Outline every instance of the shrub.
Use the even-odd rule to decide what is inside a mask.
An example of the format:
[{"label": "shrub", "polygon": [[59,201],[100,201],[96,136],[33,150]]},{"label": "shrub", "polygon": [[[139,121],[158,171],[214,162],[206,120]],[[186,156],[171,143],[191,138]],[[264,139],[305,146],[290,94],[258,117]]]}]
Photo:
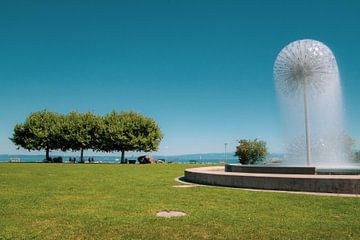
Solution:
[{"label": "shrub", "polygon": [[236,148],[235,156],[238,156],[239,160],[241,164],[257,164],[264,161],[265,160],[268,153],[267,150],[266,143],[265,141],[257,140],[259,139],[249,140],[244,139],[239,141],[239,145]]}]

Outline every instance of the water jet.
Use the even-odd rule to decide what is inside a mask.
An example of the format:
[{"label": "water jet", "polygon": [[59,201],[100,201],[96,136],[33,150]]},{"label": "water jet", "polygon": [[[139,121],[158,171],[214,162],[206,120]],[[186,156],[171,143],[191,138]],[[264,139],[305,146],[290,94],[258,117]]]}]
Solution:
[{"label": "water jet", "polygon": [[335,58],[331,50],[324,44],[315,40],[306,39],[290,43],[281,50],[274,63],[273,73],[279,98],[287,120],[288,136],[287,145],[282,166],[253,166],[237,164],[229,164],[224,167],[210,167],[190,169],[185,169],[185,179],[190,182],[203,184],[233,187],[275,190],[335,193],[346,194],[360,194],[360,167],[352,165],[349,160],[351,150],[347,144],[349,137],[344,129],[343,122],[343,110],[339,72]]}]

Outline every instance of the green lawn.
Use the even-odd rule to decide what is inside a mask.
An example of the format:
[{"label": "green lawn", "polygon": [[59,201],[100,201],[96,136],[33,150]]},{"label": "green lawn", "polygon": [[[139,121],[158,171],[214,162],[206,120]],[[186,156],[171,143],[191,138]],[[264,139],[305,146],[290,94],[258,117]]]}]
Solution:
[{"label": "green lawn", "polygon": [[[174,188],[178,183],[173,179],[182,175],[185,168],[196,167],[196,165],[170,164],[158,165],[73,164],[18,164],[2,163],[0,167],[0,239],[171,239],[312,239],[360,239],[360,198],[319,196],[249,191],[238,189],[215,187]],[[188,216],[170,219],[156,218],[155,213],[162,210],[175,210],[187,212]]]}]

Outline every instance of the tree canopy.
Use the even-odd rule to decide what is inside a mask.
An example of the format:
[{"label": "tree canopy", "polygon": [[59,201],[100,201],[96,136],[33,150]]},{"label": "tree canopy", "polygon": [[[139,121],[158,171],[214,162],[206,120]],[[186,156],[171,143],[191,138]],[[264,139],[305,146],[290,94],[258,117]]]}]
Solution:
[{"label": "tree canopy", "polygon": [[156,151],[158,148],[159,144],[163,137],[159,127],[153,119],[144,116],[138,113],[132,112],[117,112],[113,111],[103,117],[103,124],[100,126],[99,135],[95,149],[99,151],[103,151],[108,152],[117,151],[121,152],[121,162],[124,162],[125,151],[145,151],[143,152]]},{"label": "tree canopy", "polygon": [[60,140],[61,132],[61,128],[62,120],[60,115],[56,113],[50,112],[44,110],[38,112],[32,113],[29,115],[23,124],[17,124],[14,129],[13,137],[11,139],[15,145],[21,147],[30,151],[33,150],[46,150],[46,159],[49,160],[49,151],[62,148]]},{"label": "tree canopy", "polygon": [[118,112],[114,111],[102,117],[88,112],[84,113],[72,112],[66,115],[49,112],[45,110],[39,112],[31,113],[23,123],[15,125],[12,139],[14,144],[30,151],[37,150],[46,150],[46,160],[50,159],[49,154],[50,150],[77,151],[81,151],[80,160],[83,163],[83,151],[87,149],[92,149],[96,151],[112,152],[117,151],[121,152],[121,161],[124,162],[124,156],[126,151],[142,151],[147,152],[152,151],[156,151],[163,136],[158,126],[154,120],[150,118],[134,112]]},{"label": "tree canopy", "polygon": [[88,112],[83,114],[76,112],[71,112],[66,116],[61,130],[62,134],[62,143],[63,141],[62,147],[64,151],[70,150],[75,151],[81,151],[80,158],[80,162],[83,162],[83,154],[84,150],[90,149],[94,147],[100,123],[100,118],[92,113]]},{"label": "tree canopy", "polygon": [[249,140],[244,139],[239,141],[239,145],[236,148],[235,156],[238,156],[239,160],[241,164],[256,164],[262,162],[266,157],[268,153],[267,150],[266,143],[265,141],[257,140],[259,139]]}]

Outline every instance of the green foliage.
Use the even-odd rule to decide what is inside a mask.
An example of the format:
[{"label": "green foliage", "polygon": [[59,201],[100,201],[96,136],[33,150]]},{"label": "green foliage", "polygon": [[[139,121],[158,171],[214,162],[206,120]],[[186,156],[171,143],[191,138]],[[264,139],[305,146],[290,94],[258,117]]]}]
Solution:
[{"label": "green foliage", "polygon": [[239,145],[236,148],[235,156],[238,156],[240,163],[245,164],[257,164],[265,160],[266,157],[268,153],[267,150],[266,143],[267,142],[256,139],[252,140],[246,140],[244,139],[239,141]]},{"label": "green foliage", "polygon": [[99,136],[97,139],[96,150],[108,152],[117,151],[121,151],[121,161],[124,162],[124,155],[125,151],[145,151],[143,152],[156,151],[158,148],[159,144],[163,137],[159,127],[153,119],[144,116],[138,113],[132,112],[117,112],[113,111],[103,117],[103,124],[100,125],[99,130]]},{"label": "green foliage", "polygon": [[360,163],[360,151],[355,151],[353,155],[354,157],[354,161]]},{"label": "green foliage", "polygon": [[30,151],[33,150],[46,150],[46,159],[50,158],[49,157],[49,151],[56,149],[61,149],[61,128],[63,120],[59,114],[44,110],[38,112],[32,113],[29,115],[23,124],[17,124],[14,129],[13,137],[11,139],[16,146],[21,147]]},{"label": "green foliage", "polygon": [[35,150],[46,150],[46,160],[50,161],[49,150],[76,151],[81,151],[80,162],[84,162],[83,157],[83,150],[90,149],[107,152],[118,151],[122,153],[121,158],[123,163],[125,151],[142,151],[147,152],[157,150],[163,135],[155,121],[138,113],[130,112],[113,112],[103,117],[98,116],[88,112],[83,114],[76,112],[72,112],[66,115],[62,115],[44,110],[30,114],[24,123],[15,125],[12,140],[14,144],[30,151]]},{"label": "green foliage", "polygon": [[347,157],[349,157],[350,160],[358,163],[359,161],[360,163],[360,151],[355,150],[356,142],[350,135],[346,134],[345,134],[341,136],[340,141],[343,141],[344,145],[344,152]]},{"label": "green foliage", "polygon": [[96,139],[98,136],[98,131],[101,121],[99,117],[89,112],[82,114],[75,112],[70,112],[65,118],[64,123],[62,127],[62,139],[63,141],[62,146],[62,150],[66,151],[67,150],[77,151],[81,150],[80,162],[82,163],[84,162],[83,157],[83,152],[84,150],[93,148],[95,144]]},{"label": "green foliage", "polygon": [[338,141],[343,143],[344,148],[343,150],[345,155],[350,159],[354,157],[354,147],[356,146],[356,142],[350,135],[346,134],[341,134],[338,140]]}]

